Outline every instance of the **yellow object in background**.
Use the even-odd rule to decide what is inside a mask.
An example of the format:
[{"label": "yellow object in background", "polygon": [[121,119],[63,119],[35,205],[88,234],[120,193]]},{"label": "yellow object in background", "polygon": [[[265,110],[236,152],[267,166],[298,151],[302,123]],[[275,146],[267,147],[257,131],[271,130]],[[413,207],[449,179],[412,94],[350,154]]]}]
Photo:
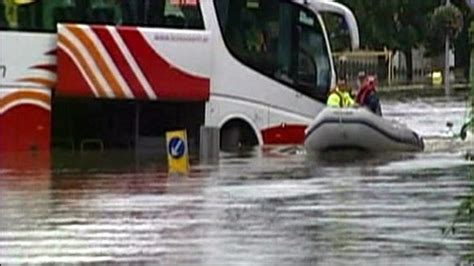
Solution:
[{"label": "yellow object in background", "polygon": [[14,2],[16,5],[20,5],[29,4],[35,2],[35,0],[14,0]]},{"label": "yellow object in background", "polygon": [[187,174],[189,171],[189,159],[187,137],[186,130],[180,130],[178,131],[166,132],[166,137],[168,160],[168,173],[174,173]]},{"label": "yellow object in background", "polygon": [[443,79],[441,71],[434,71],[432,74],[432,84],[435,85],[442,85]]},{"label": "yellow object in background", "polygon": [[9,28],[18,28],[18,6],[34,3],[37,0],[2,0],[4,1],[5,9],[5,13],[4,15],[8,24]]},{"label": "yellow object in background", "polygon": [[17,28],[18,26],[18,11],[17,7],[19,6],[15,3],[15,0],[6,0],[4,1],[5,9],[5,19],[7,20],[9,28]]}]

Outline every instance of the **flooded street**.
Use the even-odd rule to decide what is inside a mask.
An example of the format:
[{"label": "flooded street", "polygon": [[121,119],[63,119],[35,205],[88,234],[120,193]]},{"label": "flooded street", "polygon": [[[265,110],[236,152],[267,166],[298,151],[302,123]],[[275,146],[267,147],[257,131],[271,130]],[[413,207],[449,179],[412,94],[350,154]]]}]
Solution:
[{"label": "flooded street", "polygon": [[445,125],[449,121],[453,123],[453,131],[458,132],[466,116],[466,101],[461,98],[430,97],[419,99],[393,99],[384,102],[384,116],[406,123],[426,138],[427,148],[424,153],[371,155],[359,154],[328,154],[316,158],[306,155],[300,147],[276,148],[267,147],[243,154],[222,154],[219,165],[194,165],[188,177],[168,176],[162,164],[138,167],[132,162],[105,169],[62,168],[56,164],[53,170],[29,171],[0,170],[0,264],[37,263],[144,263],[168,265],[451,265],[468,262],[474,255],[474,224],[466,210],[474,195],[474,166],[463,157],[470,144],[446,139],[451,134]]}]

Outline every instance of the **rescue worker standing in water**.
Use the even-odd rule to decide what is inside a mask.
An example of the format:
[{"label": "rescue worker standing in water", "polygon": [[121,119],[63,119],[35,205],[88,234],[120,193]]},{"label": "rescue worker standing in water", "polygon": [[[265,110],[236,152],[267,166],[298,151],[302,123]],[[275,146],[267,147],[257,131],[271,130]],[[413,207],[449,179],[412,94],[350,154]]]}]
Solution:
[{"label": "rescue worker standing in water", "polygon": [[345,79],[340,79],[338,82],[336,87],[331,90],[329,96],[327,100],[327,106],[332,107],[342,108],[347,107],[351,107],[355,105],[355,101],[353,99],[351,95],[351,90],[347,83]]}]

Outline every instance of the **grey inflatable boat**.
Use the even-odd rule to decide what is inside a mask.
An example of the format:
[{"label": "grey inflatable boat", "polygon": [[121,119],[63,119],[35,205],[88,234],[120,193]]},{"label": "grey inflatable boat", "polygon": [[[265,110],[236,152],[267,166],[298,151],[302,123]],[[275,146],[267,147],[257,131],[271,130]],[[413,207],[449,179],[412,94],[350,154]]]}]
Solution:
[{"label": "grey inflatable boat", "polygon": [[305,147],[308,152],[320,152],[332,150],[364,150],[374,152],[397,151],[422,151],[424,147],[423,139],[416,133],[407,127],[395,121],[390,121],[374,114],[364,108],[324,108],[308,127],[305,132]]}]

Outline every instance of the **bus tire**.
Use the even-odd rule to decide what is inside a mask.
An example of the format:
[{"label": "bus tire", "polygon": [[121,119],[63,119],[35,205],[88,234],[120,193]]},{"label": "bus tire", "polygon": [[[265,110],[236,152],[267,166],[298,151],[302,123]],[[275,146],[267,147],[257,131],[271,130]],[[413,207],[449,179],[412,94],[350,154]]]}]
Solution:
[{"label": "bus tire", "polygon": [[253,147],[258,145],[258,141],[253,130],[247,123],[238,121],[232,121],[224,126],[221,130],[220,135],[220,146],[221,150],[226,151],[237,151]]}]

